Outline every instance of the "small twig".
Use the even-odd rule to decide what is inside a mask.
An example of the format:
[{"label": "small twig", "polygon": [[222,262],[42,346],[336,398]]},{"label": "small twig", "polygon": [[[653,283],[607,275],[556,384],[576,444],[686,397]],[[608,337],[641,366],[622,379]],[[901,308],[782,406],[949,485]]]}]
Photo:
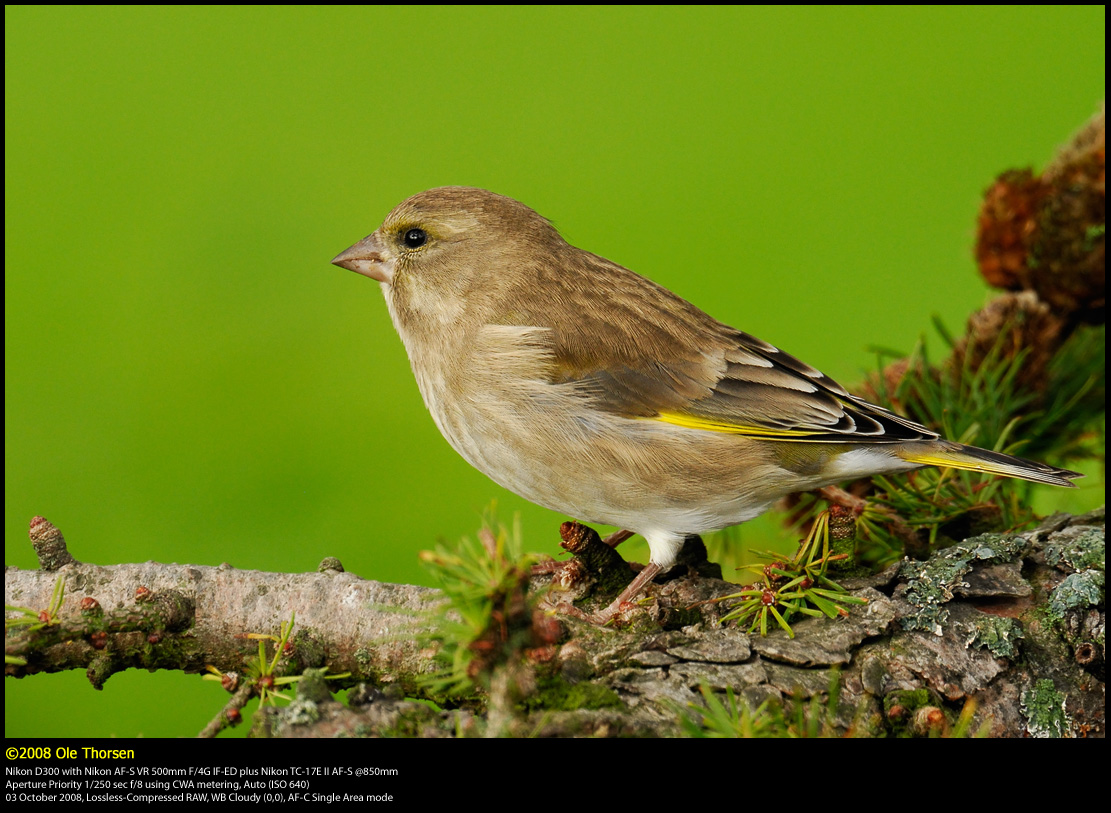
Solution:
[{"label": "small twig", "polygon": [[597,581],[601,592],[611,594],[624,588],[633,578],[630,566],[612,547],[606,544],[592,528],[570,520],[560,526],[561,546],[573,554]]},{"label": "small twig", "polygon": [[254,693],[254,688],[251,682],[245,682],[235,692],[226,704],[202,730],[198,733],[197,738],[214,738],[223,730],[238,724],[242,720],[241,710],[249,701]]},{"label": "small twig", "polygon": [[38,559],[40,568],[45,571],[55,571],[66,565],[78,562],[69,552],[62,534],[58,528],[41,516],[36,516],[31,521],[29,531],[29,537]]},{"label": "small twig", "polygon": [[836,485],[831,485],[816,490],[817,494],[828,502],[853,511],[858,515],[864,512],[867,505],[866,500],[853,495]]}]

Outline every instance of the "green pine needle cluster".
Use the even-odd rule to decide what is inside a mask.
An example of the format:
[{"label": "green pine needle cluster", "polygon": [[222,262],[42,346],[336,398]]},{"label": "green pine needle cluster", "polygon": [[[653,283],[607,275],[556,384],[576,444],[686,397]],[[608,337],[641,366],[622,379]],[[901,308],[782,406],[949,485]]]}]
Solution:
[{"label": "green pine needle cluster", "polygon": [[466,536],[454,545],[439,544],[433,551],[422,551],[421,560],[437,581],[446,599],[432,613],[426,640],[437,647],[437,669],[424,681],[426,690],[435,695],[461,695],[485,684],[494,666],[505,662],[530,645],[533,633],[531,627],[532,601],[527,594],[531,565],[540,557],[522,553],[522,536],[518,517],[510,528],[497,523],[491,509],[486,515],[476,541]]},{"label": "green pine needle cluster", "polygon": [[795,635],[788,621],[797,615],[834,618],[848,613],[844,605],[864,605],[867,600],[850,595],[827,575],[832,564],[850,558],[849,554],[831,551],[829,511],[818,514],[809,534],[792,558],[769,552],[772,563],[745,566],[760,573],[759,580],[744,587],[740,592],[723,597],[723,601],[735,600],[740,603],[722,618],[723,622],[734,620],[740,625],[748,624],[749,633],[758,631],[766,637],[769,626],[769,615],[792,639]]},{"label": "green pine needle cluster", "polygon": [[[1044,372],[1045,387],[1029,389],[1026,364],[1030,349],[1009,349],[1001,337],[982,359],[974,360],[971,350],[959,351],[957,342],[938,324],[938,330],[954,352],[949,363],[934,367],[922,342],[908,359],[907,370],[892,393],[885,389],[882,369],[887,353],[881,353],[881,372],[878,378],[879,403],[904,413],[955,441],[1059,465],[1085,459],[1103,459],[1105,427],[1105,327],[1079,327],[1052,358]],[[938,547],[985,531],[1020,528],[1036,519],[1030,505],[1031,482],[986,474],[928,467],[903,475],[873,478],[864,513],[858,519],[858,561],[882,567],[906,554],[923,555]]]}]

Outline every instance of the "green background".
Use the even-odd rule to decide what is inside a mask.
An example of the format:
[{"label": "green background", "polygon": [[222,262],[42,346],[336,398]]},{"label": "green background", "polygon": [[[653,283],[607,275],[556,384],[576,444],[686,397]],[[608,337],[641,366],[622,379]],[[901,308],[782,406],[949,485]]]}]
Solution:
[{"label": "green background", "polygon": [[[78,559],[104,564],[148,560],[303,572],[330,554],[369,579],[427,583],[416,551],[473,532],[492,498],[504,519],[519,511],[529,549],[556,554],[559,517],[502,491],[453,453],[426,414],[376,283],[328,264],[331,257],[374,229],[396,203],[419,190],[446,184],[476,185],[518,198],[552,219],[570,242],[619,262],[848,383],[875,365],[870,345],[909,349],[937,313],[954,329],[989,295],[969,259],[981,191],[1005,168],[1043,165],[1104,96],[1104,7],[882,8],[118,8],[6,7],[6,564],[33,568],[27,521],[41,513],[61,527]],[[188,676],[129,672],[93,693],[78,673],[6,682],[6,732],[11,736],[174,736],[195,733],[224,700],[217,685]],[[1065,508],[1102,503],[1102,484],[1090,477]],[[767,548],[775,523],[746,525],[741,541]]]}]

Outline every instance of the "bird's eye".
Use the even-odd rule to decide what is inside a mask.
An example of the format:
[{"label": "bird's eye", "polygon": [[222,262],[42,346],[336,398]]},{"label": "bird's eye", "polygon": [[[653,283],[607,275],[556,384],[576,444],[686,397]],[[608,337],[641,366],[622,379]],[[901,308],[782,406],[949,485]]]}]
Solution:
[{"label": "bird's eye", "polygon": [[417,228],[407,230],[403,237],[403,241],[408,248],[417,248],[423,245],[427,242],[428,236],[424,230]]}]

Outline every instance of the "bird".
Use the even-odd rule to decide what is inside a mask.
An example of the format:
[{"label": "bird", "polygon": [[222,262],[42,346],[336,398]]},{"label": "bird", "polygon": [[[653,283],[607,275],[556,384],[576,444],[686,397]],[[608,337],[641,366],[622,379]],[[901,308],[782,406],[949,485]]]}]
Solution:
[{"label": "bird", "polygon": [[449,186],[422,191],[397,205],[374,232],[333,258],[332,263],[380,282],[390,317],[404,345],[422,398],[441,434],[466,461],[503,487],[532,502],[581,521],[609,525],[644,536],[651,559],[629,586],[592,620],[605,624],[656,576],[672,567],[686,537],[742,523],[759,515],[784,496],[858,478],[938,465],[1069,487],[1076,472],[946,440],[927,427],[856,396],[818,370],[758,338],[723,323],[667,289],[614,262],[567,243],[548,219],[517,200],[480,188]]}]

